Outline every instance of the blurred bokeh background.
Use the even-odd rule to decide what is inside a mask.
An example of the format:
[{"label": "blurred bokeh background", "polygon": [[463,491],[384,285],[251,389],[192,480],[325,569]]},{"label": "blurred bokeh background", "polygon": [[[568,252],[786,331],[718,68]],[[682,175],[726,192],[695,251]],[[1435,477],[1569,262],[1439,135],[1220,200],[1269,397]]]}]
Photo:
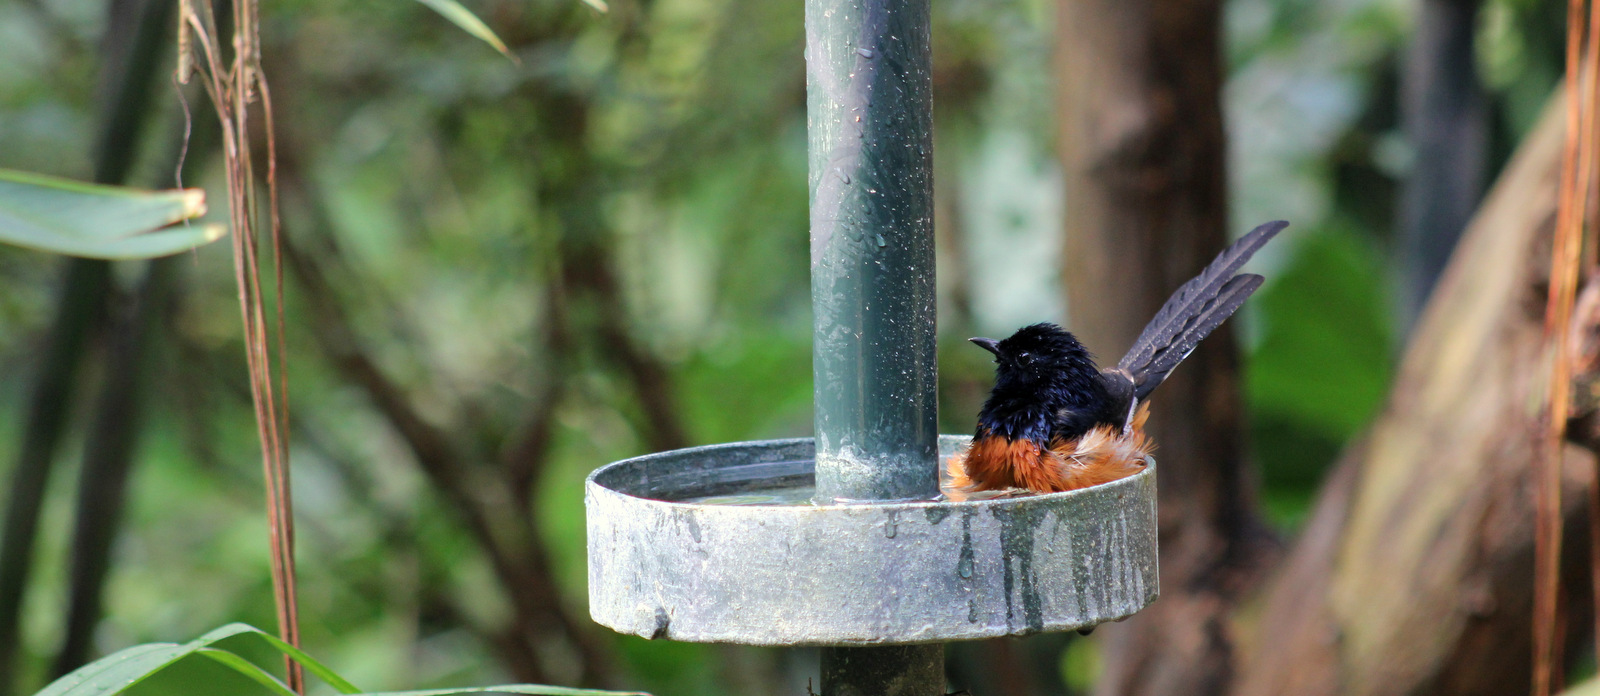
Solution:
[{"label": "blurred bokeh background", "polygon": [[[415,2],[286,0],[263,5],[264,62],[273,91],[288,259],[286,312],[303,633],[307,648],[365,688],[419,688],[524,679],[648,689],[662,695],[802,693],[815,665],[807,652],[655,642],[615,635],[589,622],[585,604],[582,478],[600,464],[645,452],[713,442],[809,435],[811,389],[802,3],[776,0],[616,0],[605,14],[575,0],[477,0],[468,3],[520,58],[511,62]],[[1419,225],[1459,226],[1534,123],[1561,74],[1564,6],[1551,0],[1227,0],[1221,8],[1230,234],[1279,217],[1294,224],[1255,264],[1270,280],[1230,327],[1239,340],[1250,463],[1268,521],[1284,539],[1297,533],[1328,467],[1383,403],[1401,347],[1436,268],[1408,246]],[[31,460],[48,475],[26,583],[0,602],[21,602],[13,672],[0,681],[0,696],[30,693],[52,677],[63,645],[77,640],[91,657],[137,642],[186,639],[229,620],[274,625],[259,464],[229,251],[219,244],[157,263],[115,263],[92,301],[71,305],[72,260],[0,246],[0,480],[14,482],[40,427],[38,385],[66,349],[79,368],[48,400],[60,407],[60,444]],[[992,376],[988,355],[963,341],[1036,321],[1072,322],[1062,278],[1067,195],[1058,147],[1061,71],[1096,69],[1060,62],[1055,0],[937,0],[933,9],[941,420],[945,432],[968,432]],[[181,161],[184,184],[222,191],[213,118],[199,93],[173,84],[170,21],[143,0],[15,0],[0,4],[0,166],[90,180],[105,169],[107,83],[133,78],[144,125],[115,141],[129,185],[172,187]],[[979,693],[1081,693],[1093,688],[1101,661],[1098,640],[1052,636],[951,648],[951,670]],[[99,609],[84,627],[68,621],[73,550],[81,470],[115,427],[132,430],[121,505],[87,510],[113,540]],[[1407,217],[1406,188],[1429,171],[1419,137],[1403,126],[1404,105],[1438,82],[1457,85],[1470,125],[1447,141],[1468,184],[1463,212]],[[136,300],[157,303],[129,419],[92,417],[116,371],[118,316]],[[1429,72],[1412,53],[1423,37],[1444,35],[1458,57]],[[126,54],[142,20],[166,28],[152,58]],[[79,322],[87,339],[76,347],[54,341],[63,323]]]}]

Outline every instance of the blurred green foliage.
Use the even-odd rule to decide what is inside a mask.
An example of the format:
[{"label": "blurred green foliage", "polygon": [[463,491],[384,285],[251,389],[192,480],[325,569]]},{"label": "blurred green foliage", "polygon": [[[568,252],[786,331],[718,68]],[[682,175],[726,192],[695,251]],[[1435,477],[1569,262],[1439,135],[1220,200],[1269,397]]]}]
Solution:
[{"label": "blurred green foliage", "polygon": [[[809,434],[811,384],[801,3],[754,0],[615,1],[604,15],[571,0],[480,0],[467,3],[520,59],[512,63],[416,3],[299,0],[265,5],[266,64],[277,108],[288,233],[331,281],[314,292],[290,275],[288,331],[303,628],[307,649],[369,689],[509,681],[500,634],[511,614],[508,590],[456,507],[422,473],[413,447],[319,341],[319,307],[338,306],[364,352],[478,476],[517,448],[519,429],[550,406],[549,435],[529,506],[567,612],[586,624],[582,480],[595,466],[657,447]],[[1271,281],[1233,327],[1245,337],[1253,446],[1273,519],[1292,531],[1329,463],[1380,406],[1401,341],[1390,308],[1389,230],[1395,181],[1406,174],[1406,147],[1395,126],[1395,62],[1410,27],[1401,0],[1231,0],[1225,25],[1232,76],[1225,94],[1236,229],[1282,217],[1295,224],[1256,264]],[[990,380],[990,362],[961,339],[1041,320],[1067,321],[1060,286],[1061,177],[1054,158],[1053,4],[1045,0],[935,2],[936,170],[940,265],[941,426],[967,432]],[[144,402],[148,424],[96,643],[102,651],[200,633],[227,621],[273,624],[260,478],[228,252],[216,244],[179,265],[185,283]],[[95,127],[93,88],[105,6],[100,0],[0,3],[0,166],[84,178]],[[809,669],[805,653],[649,642],[585,626],[611,656],[618,685],[677,694],[801,692]],[[1533,0],[1487,0],[1479,52],[1497,107],[1501,158],[1511,150],[1557,77],[1559,21]],[[37,343],[55,297],[56,259],[0,247],[0,477],[12,466]],[[38,686],[60,636],[73,478],[70,470],[53,480],[25,622],[25,684]],[[134,182],[168,187],[185,120],[175,89],[163,86]],[[1082,642],[1046,666],[1082,690],[1093,672],[1094,650]],[[540,661],[568,681],[569,646],[553,642]],[[222,190],[215,166],[195,185]],[[61,457],[71,467],[81,440]]]},{"label": "blurred green foliage", "polygon": [[1257,457],[1267,465],[1263,467],[1263,501],[1273,519],[1292,528],[1303,518],[1324,469],[1349,439],[1359,433],[1384,400],[1392,359],[1393,333],[1385,303],[1383,261],[1371,240],[1357,231],[1334,224],[1302,239],[1295,253],[1273,284],[1255,298],[1263,327],[1247,371],[1246,392],[1252,412],[1252,433]]}]

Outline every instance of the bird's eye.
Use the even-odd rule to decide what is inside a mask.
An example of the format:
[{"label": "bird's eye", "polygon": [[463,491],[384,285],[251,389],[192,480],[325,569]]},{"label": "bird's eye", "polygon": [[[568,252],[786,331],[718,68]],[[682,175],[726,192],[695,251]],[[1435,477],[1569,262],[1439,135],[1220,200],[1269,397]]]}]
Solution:
[{"label": "bird's eye", "polygon": [[1033,363],[1034,359],[1030,353],[1022,352],[1017,355],[1017,360],[1020,365],[1030,365]]}]

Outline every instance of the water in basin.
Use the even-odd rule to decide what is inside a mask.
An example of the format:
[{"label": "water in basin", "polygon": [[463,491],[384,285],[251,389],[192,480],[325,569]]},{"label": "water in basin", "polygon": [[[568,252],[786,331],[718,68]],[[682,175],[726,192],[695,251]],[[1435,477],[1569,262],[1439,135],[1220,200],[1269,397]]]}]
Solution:
[{"label": "water in basin", "polygon": [[[685,468],[660,467],[639,474],[640,483],[634,488],[637,494],[660,500],[693,504],[740,506],[799,506],[816,504],[813,459],[787,459],[733,463]],[[1007,495],[998,490],[962,496],[967,500],[977,500]],[[927,500],[933,502],[946,500],[941,494]],[[855,501],[819,501],[825,504]],[[863,504],[892,501],[857,501]]]},{"label": "water in basin", "polygon": [[[727,491],[712,495],[686,497],[675,501],[693,504],[741,506],[792,506],[816,504],[814,484],[764,487],[754,486],[743,490]],[[968,500],[980,500],[1005,496],[1008,493],[1001,491],[986,491],[977,493],[969,493],[964,497]],[[937,502],[947,500],[943,494],[926,500],[929,502]],[[862,501],[867,504],[874,501]]]},{"label": "water in basin", "polygon": [[765,505],[810,505],[815,492],[815,485],[764,488],[753,488],[749,490],[732,492],[716,495],[700,496],[683,499],[679,502],[696,504],[746,506]]}]

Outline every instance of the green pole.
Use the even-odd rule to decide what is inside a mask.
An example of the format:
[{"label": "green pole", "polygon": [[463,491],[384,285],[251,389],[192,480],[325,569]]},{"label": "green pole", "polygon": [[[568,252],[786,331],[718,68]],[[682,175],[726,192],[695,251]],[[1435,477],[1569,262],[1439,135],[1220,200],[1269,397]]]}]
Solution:
[{"label": "green pole", "polygon": [[815,397],[818,498],[877,499],[929,498],[937,494],[934,241],[933,237],[930,55],[927,0],[806,0]]},{"label": "green pole", "polygon": [[[818,501],[933,498],[938,492],[930,22],[928,0],[806,0],[806,22],[811,211],[811,258],[814,328],[816,471]],[[941,696],[944,692],[942,644],[911,646],[823,648],[822,696]]]}]

